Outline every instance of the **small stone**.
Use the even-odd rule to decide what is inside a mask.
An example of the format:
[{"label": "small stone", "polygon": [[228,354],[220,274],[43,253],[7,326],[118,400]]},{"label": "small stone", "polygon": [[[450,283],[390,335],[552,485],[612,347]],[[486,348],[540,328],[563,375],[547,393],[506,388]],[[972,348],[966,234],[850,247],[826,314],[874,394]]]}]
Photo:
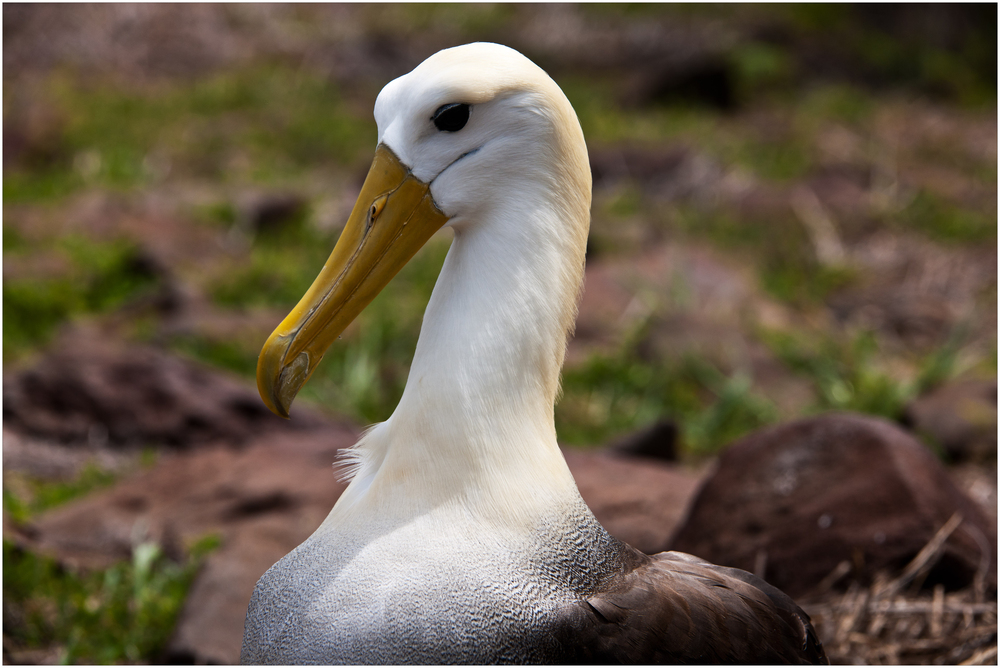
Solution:
[{"label": "small stone", "polygon": [[609,452],[628,456],[672,462],[677,460],[676,443],[678,431],[675,423],[665,420],[659,420],[650,426],[625,436],[615,441],[608,446]]}]

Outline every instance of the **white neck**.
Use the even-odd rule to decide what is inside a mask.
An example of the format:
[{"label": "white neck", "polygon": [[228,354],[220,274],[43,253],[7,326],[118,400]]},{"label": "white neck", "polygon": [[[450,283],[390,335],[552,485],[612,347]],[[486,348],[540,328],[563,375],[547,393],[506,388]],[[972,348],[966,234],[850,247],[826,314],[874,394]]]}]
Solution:
[{"label": "white neck", "polygon": [[443,503],[459,503],[474,513],[536,516],[552,503],[578,499],[578,492],[557,445],[553,414],[568,329],[573,322],[583,266],[582,234],[566,232],[581,222],[560,219],[577,212],[559,211],[540,191],[537,197],[526,196],[504,210],[484,214],[472,224],[456,226],[455,238],[429,302],[403,397],[391,418],[371,431],[356,447],[357,472],[337,508],[373,504],[398,516],[402,506],[416,514]]}]

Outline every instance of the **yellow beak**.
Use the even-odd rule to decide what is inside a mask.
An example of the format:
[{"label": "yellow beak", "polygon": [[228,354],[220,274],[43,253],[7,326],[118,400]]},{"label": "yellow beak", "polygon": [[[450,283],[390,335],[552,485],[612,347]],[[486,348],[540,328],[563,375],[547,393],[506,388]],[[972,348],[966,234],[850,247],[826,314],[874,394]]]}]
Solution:
[{"label": "yellow beak", "polygon": [[416,179],[387,146],[380,144],[361,192],[348,221],[329,259],[312,285],[297,305],[268,338],[258,358],[257,381],[260,394],[268,409],[287,419],[292,401],[313,372],[330,345],[427,241],[449,218],[435,206],[428,184]]}]

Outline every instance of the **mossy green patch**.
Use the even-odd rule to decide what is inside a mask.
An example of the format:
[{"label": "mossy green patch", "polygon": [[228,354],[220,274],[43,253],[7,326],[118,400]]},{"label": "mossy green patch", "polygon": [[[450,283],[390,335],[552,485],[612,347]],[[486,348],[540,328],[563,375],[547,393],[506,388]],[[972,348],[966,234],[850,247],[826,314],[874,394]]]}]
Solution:
[{"label": "mossy green patch", "polygon": [[857,127],[866,125],[877,107],[876,98],[857,87],[844,83],[829,83],[812,87],[803,93],[796,106],[797,113],[801,118],[811,120],[817,124],[822,123],[835,122]]},{"label": "mossy green patch", "polygon": [[819,400],[815,410],[853,410],[893,418],[898,417],[906,401],[912,397],[912,388],[882,372],[873,362],[877,351],[877,341],[871,333],[861,334],[845,346],[832,337],[816,340],[779,332],[768,332],[763,337],[777,356],[793,370],[810,378],[815,384]]},{"label": "mossy green patch", "polygon": [[61,647],[60,661],[66,663],[104,664],[123,663],[147,663],[159,659],[168,641],[190,585],[206,553],[218,545],[218,538],[210,537],[191,546],[190,557],[182,563],[175,563],[164,557],[159,547],[151,543],[142,543],[135,548],[132,559],[104,570],[82,573],[69,572],[52,560],[21,549],[6,539],[3,543],[3,594],[5,614],[4,637],[9,650]]},{"label": "mossy green patch", "polygon": [[899,215],[899,222],[902,226],[920,231],[934,240],[953,244],[957,243],[972,244],[987,243],[995,246],[997,239],[997,218],[995,206],[985,210],[979,210],[954,204],[925,190],[921,190],[909,205]]},{"label": "mossy green patch", "polygon": [[62,239],[56,245],[57,251],[68,259],[69,273],[46,278],[11,278],[3,283],[3,359],[10,359],[47,342],[58,325],[80,313],[107,311],[155,285],[158,277],[132,244],[125,241],[95,242],[79,236],[70,236]]},{"label": "mossy green patch", "polygon": [[702,381],[712,392],[714,399],[698,413],[682,424],[683,441],[688,450],[700,455],[715,454],[738,438],[754,430],[772,423],[778,419],[778,411],[774,403],[754,391],[751,376],[738,372],[727,377],[710,365],[704,364],[700,373]]},{"label": "mossy green patch", "polygon": [[755,41],[750,41],[738,44],[729,55],[729,60],[736,77],[735,85],[739,99],[747,100],[764,92],[787,89],[795,73],[795,62],[788,50],[773,44]]},{"label": "mossy green patch", "polygon": [[[59,662],[93,664],[150,662],[158,659],[167,642],[189,587],[205,555],[218,545],[218,537],[208,536],[191,545],[186,559],[179,564],[165,558],[158,546],[149,542],[136,546],[131,561],[117,564],[107,569],[83,572],[70,571],[48,558],[22,549],[5,539],[3,546],[3,569],[4,637],[6,651],[41,649],[59,650]],[[90,464],[71,480],[53,481],[19,478],[16,482],[5,477],[3,504],[5,516],[18,523],[28,521],[37,514],[84,496],[113,483],[118,475]],[[144,452],[142,465],[149,466],[154,455]]]},{"label": "mossy green patch", "polygon": [[[923,357],[920,363],[918,373],[914,382],[914,392],[918,395],[946,382],[954,376],[958,367],[959,356],[969,339],[971,328],[969,322],[961,322],[953,328],[944,344]],[[994,364],[991,370],[995,376],[996,370],[995,361],[996,347],[992,348]]]},{"label": "mossy green patch", "polygon": [[793,107],[778,101],[763,106],[752,122],[743,116],[734,116],[715,110],[683,104],[648,106],[624,106],[616,103],[615,81],[597,76],[584,79],[569,75],[560,82],[576,110],[586,137],[592,146],[622,143],[645,146],[660,144],[679,144],[693,145],[725,166],[736,166],[760,179],[782,183],[806,176],[819,161],[814,139],[818,130],[833,123],[853,125],[865,123],[874,108],[871,96],[846,84],[816,86],[801,93]]},{"label": "mossy green patch", "polygon": [[256,346],[251,348],[238,341],[221,341],[193,335],[185,335],[172,338],[169,344],[172,349],[211,366],[228,370],[250,378],[254,378],[259,350]]},{"label": "mossy green patch", "polygon": [[852,284],[857,280],[857,271],[846,266],[824,265],[816,260],[813,246],[801,223],[788,215],[778,216],[765,220],[752,216],[740,215],[726,208],[698,209],[687,206],[673,207],[666,218],[668,226],[672,226],[694,239],[706,239],[719,248],[755,257],[761,287],[774,297],[800,307],[812,307],[820,304],[834,292]]},{"label": "mossy green patch", "polygon": [[673,363],[643,360],[632,352],[617,356],[597,354],[581,366],[564,369],[562,381],[563,394],[556,408],[556,426],[561,442],[577,445],[602,445],[615,437],[641,428],[659,419],[672,419],[679,425],[684,452],[696,455],[711,454],[745,433],[774,421],[778,416],[774,405],[755,393],[750,379],[744,374],[725,375],[706,361],[688,355]]},{"label": "mossy green patch", "polygon": [[[285,184],[300,178],[311,169],[323,164],[352,165],[375,143],[375,128],[370,114],[361,116],[352,111],[334,84],[316,72],[277,65],[268,65],[221,73],[193,81],[126,88],[110,83],[87,85],[63,75],[52,75],[46,88],[46,103],[63,122],[53,125],[56,158],[41,164],[23,160],[5,168],[4,203],[52,201],[85,187],[132,189],[158,182],[175,173],[223,182]],[[17,127],[17,118],[4,120]]]},{"label": "mossy green patch", "polygon": [[24,481],[25,489],[20,495],[16,493],[6,484],[3,491],[3,510],[16,522],[26,522],[34,515],[45,510],[58,506],[112,484],[118,477],[115,473],[104,470],[92,464],[88,464],[72,479],[64,481],[44,481],[31,479]]},{"label": "mossy green patch", "polygon": [[[796,226],[789,224],[789,219],[776,219],[766,224],[747,216],[740,216],[735,212],[725,208],[700,209],[682,206],[675,209],[674,219],[680,229],[692,237],[708,240],[718,247],[733,250],[751,248],[758,250],[769,249],[775,253],[779,244],[785,244],[792,238],[795,242],[794,247],[798,249],[799,241]],[[775,234],[778,229],[781,233]]]},{"label": "mossy green patch", "polygon": [[641,212],[643,204],[643,197],[641,192],[636,187],[632,186],[623,189],[612,197],[606,204],[605,211],[608,216],[614,218],[624,218],[636,215]]},{"label": "mossy green patch", "polygon": [[810,147],[797,137],[785,137],[778,139],[761,139],[753,138],[734,145],[730,158],[731,162],[744,168],[761,178],[778,182],[786,182],[806,175],[813,165],[813,159]]},{"label": "mossy green patch", "polygon": [[4,255],[19,255],[31,250],[31,246],[20,231],[8,225],[3,227],[3,251]]},{"label": "mossy green patch", "polygon": [[800,306],[805,307],[821,304],[830,295],[853,284],[857,279],[857,271],[847,266],[827,266],[808,259],[791,257],[777,257],[766,263],[760,272],[760,284],[771,295],[783,301]]},{"label": "mossy green patch", "polygon": [[761,338],[789,368],[810,379],[814,384],[818,400],[812,411],[849,410],[898,419],[909,401],[931,387],[944,381],[954,373],[957,357],[966,336],[965,329],[959,326],[944,345],[919,359],[914,377],[901,377],[888,371],[880,361],[887,359],[874,332],[863,331],[849,337],[795,335],[787,332],[766,331],[761,333]]},{"label": "mossy green patch", "polygon": [[231,308],[245,308],[259,306],[277,306],[290,309],[303,296],[319,273],[335,244],[335,239],[307,230],[296,240],[284,243],[279,239],[258,240],[254,245],[248,258],[240,260],[235,269],[217,280],[210,288],[213,299],[218,305]]}]

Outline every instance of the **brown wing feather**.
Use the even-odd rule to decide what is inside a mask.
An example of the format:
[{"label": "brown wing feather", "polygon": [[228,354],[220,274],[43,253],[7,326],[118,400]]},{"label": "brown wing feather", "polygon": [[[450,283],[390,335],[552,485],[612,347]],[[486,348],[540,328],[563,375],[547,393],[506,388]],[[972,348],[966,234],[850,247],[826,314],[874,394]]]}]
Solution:
[{"label": "brown wing feather", "polygon": [[566,653],[564,662],[625,663],[828,663],[808,617],[788,596],[751,574],[736,569],[721,567],[682,553],[666,552],[651,557],[630,549],[627,571],[614,579],[602,591],[563,609],[560,627],[556,634]]}]

